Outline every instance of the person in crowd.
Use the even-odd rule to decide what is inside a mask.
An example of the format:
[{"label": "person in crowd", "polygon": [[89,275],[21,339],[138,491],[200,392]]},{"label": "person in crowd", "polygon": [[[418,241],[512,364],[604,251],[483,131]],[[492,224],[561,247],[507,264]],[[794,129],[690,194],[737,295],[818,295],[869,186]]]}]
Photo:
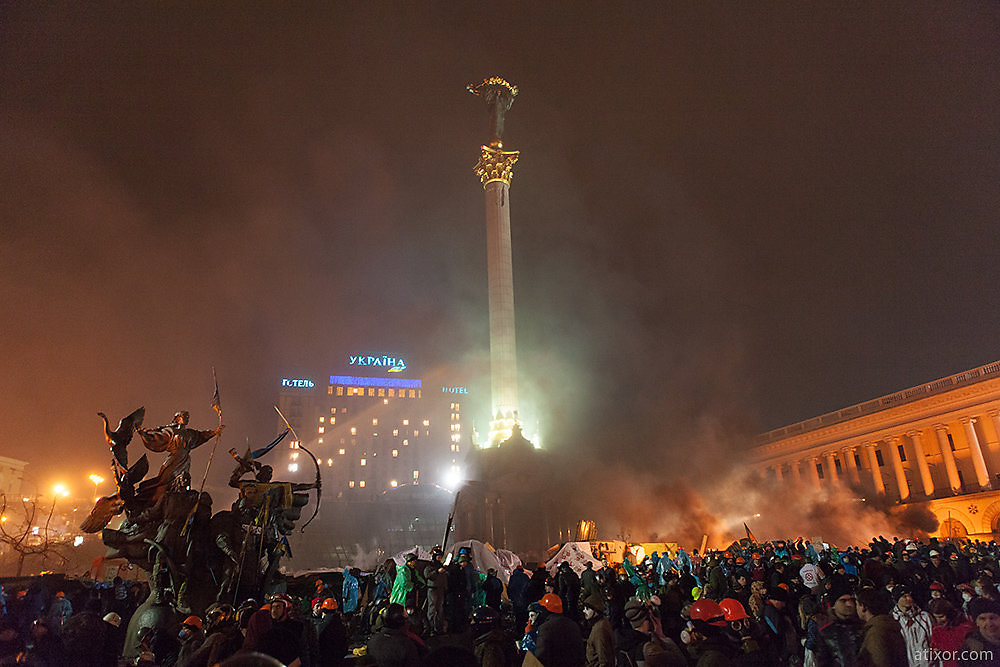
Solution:
[{"label": "person in crowd", "polygon": [[929,613],[920,609],[909,589],[904,586],[898,586],[893,590],[896,603],[891,612],[893,617],[900,626],[907,646],[908,658],[910,667],[932,667],[932,662],[929,651],[930,645],[930,639],[933,629],[932,617]]},{"label": "person in crowd", "polygon": [[854,595],[850,589],[845,586],[838,586],[828,592],[826,598],[830,607],[829,619],[817,627],[817,635],[814,644],[815,659],[817,667],[853,667],[861,647],[864,625],[858,614]]},{"label": "person in crowd", "polygon": [[969,606],[969,615],[975,623],[975,629],[967,636],[962,645],[958,664],[962,667],[976,667],[988,665],[997,665],[1000,661],[1000,602],[990,598],[983,598],[974,599]]},{"label": "person in crowd", "polygon": [[574,620],[578,619],[578,604],[580,595],[581,585],[580,578],[572,569],[567,561],[563,561],[559,565],[556,577],[556,592],[563,603],[563,613],[568,617]]},{"label": "person in crowd", "polygon": [[[739,653],[739,639],[729,634],[724,611],[719,603],[706,596],[693,603],[689,611],[691,625],[687,634],[689,654],[694,658],[696,667],[727,667],[733,664]],[[767,664],[777,665],[778,664],[767,657]]]},{"label": "person in crowd", "polygon": [[[750,618],[741,602],[734,598],[724,598],[719,604],[724,614],[724,618],[733,637],[737,640],[739,647],[739,654],[736,661],[739,665],[766,665],[768,656],[763,650],[758,640],[754,635],[754,628]],[[812,600],[811,595],[806,598]]]},{"label": "person in crowd", "polygon": [[587,667],[614,667],[614,645],[612,625],[604,614],[605,608],[604,596],[599,591],[593,591],[583,599],[583,614],[589,629],[586,642],[585,657]]},{"label": "person in crowd", "polygon": [[302,622],[292,617],[293,602],[289,596],[284,594],[278,594],[271,599],[269,611],[271,621],[269,627],[262,632],[256,647],[256,651],[275,658],[289,667],[294,667],[304,661],[308,655],[305,626]]},{"label": "person in crowd", "polygon": [[405,608],[400,603],[390,603],[381,613],[379,619],[381,627],[374,632],[367,642],[367,652],[374,660],[377,667],[417,667],[427,651],[426,646],[417,637],[407,630],[407,618]]},{"label": "person in crowd", "polygon": [[508,596],[512,605],[515,618],[515,627],[523,627],[527,621],[527,617],[529,601],[528,593],[531,582],[530,578],[525,571],[522,565],[518,564],[511,573],[508,581],[507,588]]},{"label": "person in crowd", "polygon": [[432,552],[432,560],[424,569],[424,577],[427,587],[427,618],[430,636],[441,634],[445,632],[445,622],[444,613],[448,587],[448,576],[447,569],[442,562],[443,554],[440,548],[435,548]]},{"label": "person in crowd", "polygon": [[485,596],[485,606],[491,607],[499,612],[504,588],[503,583],[499,578],[496,568],[488,568],[485,580],[483,582],[483,588]]},{"label": "person in crowd", "polygon": [[788,591],[783,587],[777,586],[768,590],[766,603],[762,612],[762,627],[764,635],[765,648],[773,665],[787,665],[795,660],[800,648],[800,643],[793,623],[788,612]]},{"label": "person in crowd", "polygon": [[899,625],[890,613],[890,607],[883,594],[876,589],[866,588],[856,594],[856,605],[859,618],[865,623],[863,631],[862,641],[856,664],[860,667],[907,667],[908,663],[907,647]]},{"label": "person in crowd", "polygon": [[933,627],[930,642],[930,647],[940,654],[950,656],[941,661],[941,667],[957,667],[957,657],[951,657],[952,653],[957,654],[967,635],[975,628],[975,624],[964,614],[958,612],[951,602],[943,598],[937,598],[930,601],[928,608],[933,620]]},{"label": "person in crowd", "polygon": [[539,616],[538,633],[535,656],[545,667],[582,667],[585,663],[585,654],[583,638],[579,627],[574,621],[565,615],[563,602],[559,596],[553,593],[546,593],[539,602],[543,610]]},{"label": "person in crowd", "polygon": [[499,611],[491,606],[482,606],[474,610],[470,618],[470,626],[473,639],[474,653],[477,662],[480,667],[513,667],[519,665],[513,643],[506,639],[501,627]]},{"label": "person in crowd", "polygon": [[344,664],[345,658],[348,651],[348,634],[342,617],[339,611],[337,600],[332,597],[326,597],[320,605],[320,617],[315,621],[318,649],[319,665],[323,667],[336,667]]},{"label": "person in crowd", "polygon": [[179,667],[189,667],[194,655],[200,648],[205,638],[202,618],[192,615],[184,619],[178,633],[178,637],[180,644],[176,664]]},{"label": "person in crowd", "polygon": [[31,633],[27,648],[25,663],[39,667],[61,667],[67,664],[68,657],[62,639],[52,629],[48,621],[39,619],[34,622],[31,629]]}]

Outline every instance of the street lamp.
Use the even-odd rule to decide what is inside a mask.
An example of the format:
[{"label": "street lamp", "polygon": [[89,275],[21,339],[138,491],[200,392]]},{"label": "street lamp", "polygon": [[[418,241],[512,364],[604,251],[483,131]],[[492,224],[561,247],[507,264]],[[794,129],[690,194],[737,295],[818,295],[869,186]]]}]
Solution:
[{"label": "street lamp", "polygon": [[89,479],[95,484],[95,495],[94,502],[98,502],[97,501],[99,497],[99,493],[98,489],[99,485],[105,481],[103,477],[99,475],[95,474],[90,474]]}]

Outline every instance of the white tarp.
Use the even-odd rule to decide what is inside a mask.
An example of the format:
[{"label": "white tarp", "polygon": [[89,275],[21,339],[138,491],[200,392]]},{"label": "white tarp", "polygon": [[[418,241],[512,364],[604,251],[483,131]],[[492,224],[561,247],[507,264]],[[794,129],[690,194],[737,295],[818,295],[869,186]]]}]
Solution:
[{"label": "white tarp", "polygon": [[431,553],[416,545],[415,547],[409,548],[393,556],[393,559],[397,566],[405,565],[407,555],[413,553],[417,553],[419,560],[429,561],[432,560]]},{"label": "white tarp", "polygon": [[453,554],[453,558],[457,558],[458,552],[462,547],[469,547],[472,554],[472,562],[480,572],[484,573],[490,568],[496,569],[499,577],[507,585],[510,575],[517,566],[522,564],[520,558],[512,552],[501,549],[494,549],[491,545],[474,540],[466,540],[455,544],[448,550]]},{"label": "white tarp", "polygon": [[563,546],[556,554],[553,558],[546,563],[546,568],[550,574],[554,575],[562,562],[568,562],[570,566],[578,575],[583,572],[588,561],[593,564],[593,569],[598,570],[603,567],[603,563],[599,560],[593,557],[589,542],[567,542]]}]

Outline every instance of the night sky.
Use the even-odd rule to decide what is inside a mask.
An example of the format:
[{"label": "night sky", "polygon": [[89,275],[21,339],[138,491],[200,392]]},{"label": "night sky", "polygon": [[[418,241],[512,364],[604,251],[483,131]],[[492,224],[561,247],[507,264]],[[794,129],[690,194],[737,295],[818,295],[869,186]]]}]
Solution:
[{"label": "night sky", "polygon": [[448,372],[479,392],[477,426],[486,431],[488,336],[484,196],[472,168],[488,136],[484,103],[466,93],[465,84],[498,74],[521,88],[506,123],[505,148],[521,151],[510,194],[522,397],[553,449],[644,464],[650,454],[677,458],[705,424],[737,449],[756,433],[1000,359],[1000,291],[997,287],[1000,197],[1000,4],[992,2],[892,2],[827,9],[800,3],[467,3],[190,3],[7,3],[0,12],[0,454],[29,460],[28,482],[44,488],[59,477],[83,487],[88,473],[108,470],[97,410],[118,417],[144,404],[149,425],[166,423],[177,409],[191,410],[193,427],[214,427],[212,367],[217,369],[227,429],[222,447],[264,444],[277,427],[272,409],[281,377],[326,377],[355,352],[402,354],[414,369]]}]

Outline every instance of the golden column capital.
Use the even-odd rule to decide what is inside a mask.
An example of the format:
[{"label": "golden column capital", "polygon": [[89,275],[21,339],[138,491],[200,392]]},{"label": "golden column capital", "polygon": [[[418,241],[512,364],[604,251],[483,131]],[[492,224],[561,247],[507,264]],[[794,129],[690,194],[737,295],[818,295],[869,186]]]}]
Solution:
[{"label": "golden column capital", "polygon": [[513,175],[513,168],[519,157],[519,151],[504,151],[483,145],[481,149],[481,155],[473,170],[480,178],[484,188],[491,182],[499,181],[509,186]]}]

